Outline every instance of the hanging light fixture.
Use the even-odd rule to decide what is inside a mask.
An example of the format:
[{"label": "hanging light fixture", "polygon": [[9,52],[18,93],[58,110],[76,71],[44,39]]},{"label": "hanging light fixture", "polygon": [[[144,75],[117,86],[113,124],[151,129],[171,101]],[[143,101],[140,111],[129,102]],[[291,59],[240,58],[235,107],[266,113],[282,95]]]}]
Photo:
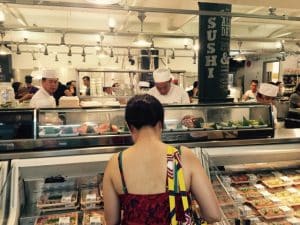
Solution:
[{"label": "hanging light fixture", "polygon": [[17,55],[21,55],[21,50],[20,52],[19,44],[17,44],[17,48],[16,53]]},{"label": "hanging light fixture", "polygon": [[0,51],[0,55],[7,55],[12,54],[12,52],[9,48],[5,46],[3,39],[5,35],[5,33],[3,32],[1,32],[1,40]]},{"label": "hanging light fixture", "polygon": [[103,44],[104,36],[102,33],[100,36],[100,44],[99,42],[100,46],[99,44],[100,49],[96,51],[96,55],[100,58],[103,58],[108,57],[109,54],[108,53],[103,47]]},{"label": "hanging light fixture", "polygon": [[233,60],[238,61],[242,61],[246,60],[246,56],[244,54],[243,55],[241,51],[242,41],[238,41],[238,54],[234,56]]},{"label": "hanging light fixture", "polygon": [[151,41],[150,50],[155,50],[154,41],[152,37]]},{"label": "hanging light fixture", "polygon": [[193,51],[193,55],[192,60],[193,58],[193,64],[197,64],[196,63],[197,56],[196,51]]},{"label": "hanging light fixture", "polygon": [[188,48],[189,40],[190,39],[184,38],[184,48],[187,49]]},{"label": "hanging light fixture", "polygon": [[83,56],[82,62],[84,62],[85,64],[86,60],[86,56]]},{"label": "hanging light fixture", "polygon": [[61,37],[60,46],[66,46],[65,39],[65,33],[63,33]]},{"label": "hanging light fixture", "polygon": [[3,24],[5,20],[5,15],[2,9],[0,9],[0,24]]},{"label": "hanging light fixture", "polygon": [[138,19],[140,20],[141,24],[141,28],[140,32],[136,37],[134,40],[134,45],[141,47],[149,47],[151,44],[151,40],[149,36],[147,34],[143,33],[143,23],[146,17],[145,13],[143,12],[139,12],[138,15]]},{"label": "hanging light fixture", "polygon": [[170,64],[170,57],[167,57],[167,64]]},{"label": "hanging light fixture", "polygon": [[21,33],[23,33],[23,38],[25,43],[29,42],[28,41],[29,35],[29,31],[25,30]]},{"label": "hanging light fixture", "polygon": [[282,40],[280,42],[280,52],[278,53],[283,54],[285,54],[286,53],[284,44],[285,42],[286,41]]},{"label": "hanging light fixture", "polygon": [[48,55],[48,51],[47,44],[45,44],[45,46],[44,55]]},{"label": "hanging light fixture", "polygon": [[115,62],[117,65],[119,61],[118,56],[116,56]]}]

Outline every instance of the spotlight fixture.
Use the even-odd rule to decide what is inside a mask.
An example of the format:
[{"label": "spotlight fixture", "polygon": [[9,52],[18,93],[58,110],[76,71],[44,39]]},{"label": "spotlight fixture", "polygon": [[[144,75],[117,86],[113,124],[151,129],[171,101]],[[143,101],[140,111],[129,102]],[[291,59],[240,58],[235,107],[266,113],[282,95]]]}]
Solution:
[{"label": "spotlight fixture", "polygon": [[173,47],[172,52],[170,58],[173,59],[175,59],[175,51]]},{"label": "spotlight fixture", "polygon": [[55,62],[58,62],[59,61],[58,56],[59,55],[55,54]]},{"label": "spotlight fixture", "polygon": [[81,56],[84,57],[86,56],[85,47],[83,45],[82,49],[82,53]]},{"label": "spotlight fixture", "polygon": [[141,24],[141,28],[140,32],[134,40],[134,44],[137,46],[142,47],[149,47],[151,44],[151,40],[149,36],[143,33],[143,23],[146,17],[145,13],[143,12],[139,12],[138,15],[138,19],[140,20]]},{"label": "spotlight fixture", "polygon": [[17,48],[16,53],[17,55],[21,55],[21,50],[20,52],[19,44],[17,44]]},{"label": "spotlight fixture", "polygon": [[86,56],[83,56],[82,62],[84,62],[85,64],[86,60]]},{"label": "spotlight fixture", "polygon": [[110,49],[110,55],[109,55],[112,59],[114,56],[114,54],[112,46]]},{"label": "spotlight fixture", "polygon": [[71,45],[69,45],[68,49],[69,47],[68,54],[67,54],[70,58],[72,56]]},{"label": "spotlight fixture", "polygon": [[280,52],[278,53],[282,54],[285,54],[286,53],[284,44],[285,42],[286,41],[282,40],[280,42],[281,47],[280,45]]},{"label": "spotlight fixture", "polygon": [[197,64],[196,63],[197,56],[196,51],[192,51],[194,52],[193,55],[192,60],[193,58],[193,64]]},{"label": "spotlight fixture", "polygon": [[1,40],[0,51],[0,55],[7,55],[12,54],[12,52],[9,48],[5,46],[3,39],[5,35],[5,33],[3,32],[1,32]]},{"label": "spotlight fixture", "polygon": [[116,25],[116,22],[114,18],[110,17],[108,23],[109,28],[111,33],[113,33]]},{"label": "spotlight fixture", "polygon": [[44,55],[48,55],[48,51],[47,44],[45,44],[45,46]]},{"label": "spotlight fixture", "polygon": [[187,49],[188,48],[189,40],[186,38],[184,38],[184,48]]},{"label": "spotlight fixture", "polygon": [[276,11],[276,8],[275,8],[271,6],[268,8],[269,14],[271,16],[276,16],[276,12],[275,14]]},{"label": "spotlight fixture", "polygon": [[24,30],[23,33],[24,42],[27,43],[28,41],[29,35],[29,31]]},{"label": "spotlight fixture", "polygon": [[61,37],[60,46],[66,46],[65,39],[65,33],[63,33]]},{"label": "spotlight fixture", "polygon": [[115,62],[117,65],[119,61],[118,56],[116,56]]},{"label": "spotlight fixture", "polygon": [[154,41],[152,37],[151,41],[150,50],[155,50]]},{"label": "spotlight fixture", "polygon": [[32,53],[32,60],[35,61],[37,60],[35,56],[34,51]]}]

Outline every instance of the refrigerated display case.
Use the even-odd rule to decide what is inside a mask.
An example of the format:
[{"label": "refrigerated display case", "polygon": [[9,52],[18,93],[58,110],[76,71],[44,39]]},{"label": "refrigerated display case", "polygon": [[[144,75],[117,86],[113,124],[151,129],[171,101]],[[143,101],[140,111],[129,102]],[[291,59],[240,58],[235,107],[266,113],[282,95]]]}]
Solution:
[{"label": "refrigerated display case", "polygon": [[[62,150],[80,148],[111,146],[127,146],[133,143],[124,118],[125,111],[125,107],[98,107],[96,108],[61,108],[32,110],[30,111],[19,109],[15,109],[11,115],[5,111],[0,111],[1,118],[4,118],[4,122],[2,122],[3,132],[7,129],[3,127],[10,123],[11,129],[11,135],[4,140],[0,140],[0,152],[15,152],[13,153],[40,150]],[[270,106],[259,104],[213,104],[209,105],[165,105],[165,118],[162,136],[163,141],[170,143],[192,143],[215,140],[224,140],[262,138],[269,138],[274,136],[274,125]],[[19,132],[24,124],[20,122],[17,130],[12,127],[17,126],[12,122],[14,118],[26,118],[26,132]],[[24,137],[25,133],[29,137]],[[17,135],[18,132],[23,136]]]},{"label": "refrigerated display case", "polygon": [[5,209],[7,209],[8,195],[9,182],[8,169],[8,162],[6,161],[0,161],[0,225],[2,225],[5,223],[7,216],[8,211]]},{"label": "refrigerated display case", "polygon": [[288,224],[292,225],[300,223],[299,206],[300,208],[300,151],[299,144],[280,144],[276,145],[241,146],[237,147],[209,148],[202,148],[202,153],[203,164],[207,172],[210,176],[221,206],[224,211],[229,205],[234,208],[236,213],[231,222],[233,224],[237,222],[243,223],[262,224]]},{"label": "refrigerated display case", "polygon": [[[99,219],[103,209],[101,188],[103,172],[106,165],[112,154],[97,154],[93,155],[70,156],[12,160],[12,171],[11,182],[9,216],[7,225],[15,225],[19,224],[26,225],[55,224],[60,224],[59,221],[63,224],[91,224],[87,217],[94,215],[94,224],[103,224],[103,220]],[[96,217],[97,213],[100,216]]]}]

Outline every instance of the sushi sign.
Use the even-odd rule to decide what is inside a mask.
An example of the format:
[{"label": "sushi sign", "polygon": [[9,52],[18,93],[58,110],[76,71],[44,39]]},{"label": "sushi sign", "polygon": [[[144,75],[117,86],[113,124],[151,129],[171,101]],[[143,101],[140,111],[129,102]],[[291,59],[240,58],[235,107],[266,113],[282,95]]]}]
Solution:
[{"label": "sushi sign", "polygon": [[[198,70],[199,71],[200,99],[203,98],[226,98],[227,94],[227,79],[229,70],[229,66],[230,34],[230,27],[231,23],[230,17],[224,16],[214,16],[201,15],[199,18],[199,36],[200,46]],[[199,3],[200,10],[207,11],[220,12],[231,12],[231,5],[226,4],[204,3]]]}]

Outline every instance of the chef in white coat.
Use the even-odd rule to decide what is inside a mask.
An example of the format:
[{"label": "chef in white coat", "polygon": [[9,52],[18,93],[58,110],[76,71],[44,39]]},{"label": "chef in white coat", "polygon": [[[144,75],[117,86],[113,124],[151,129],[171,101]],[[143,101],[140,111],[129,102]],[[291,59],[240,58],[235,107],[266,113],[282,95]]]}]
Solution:
[{"label": "chef in white coat", "polygon": [[262,83],[259,88],[256,96],[257,102],[261,103],[268,104],[272,105],[272,111],[273,119],[276,127],[277,123],[277,111],[276,107],[274,103],[275,100],[279,89],[278,86],[268,83]]},{"label": "chef in white coat", "polygon": [[155,86],[148,91],[148,95],[149,94],[155,97],[163,104],[190,104],[190,101],[187,92],[182,88],[176,85],[172,84],[172,82],[171,73],[169,69],[165,68],[161,68],[159,69],[158,69],[153,72],[153,76],[155,84]]},{"label": "chef in white coat", "polygon": [[53,93],[57,90],[58,86],[58,75],[56,71],[54,70],[43,70],[42,73],[41,87],[33,96],[30,102],[30,106],[34,108],[55,108],[56,106],[55,98],[53,97]]}]

